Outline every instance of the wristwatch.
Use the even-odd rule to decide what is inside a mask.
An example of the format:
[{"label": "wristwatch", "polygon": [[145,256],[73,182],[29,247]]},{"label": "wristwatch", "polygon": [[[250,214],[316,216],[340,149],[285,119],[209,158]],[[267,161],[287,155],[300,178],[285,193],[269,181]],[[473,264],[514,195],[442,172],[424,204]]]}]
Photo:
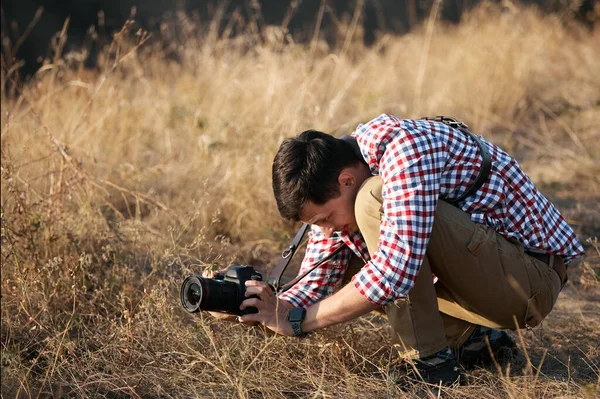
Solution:
[{"label": "wristwatch", "polygon": [[288,316],[288,321],[290,322],[293,332],[296,337],[304,335],[301,328],[301,324],[305,317],[306,313],[305,308],[300,307],[298,308],[294,308],[289,311]]}]

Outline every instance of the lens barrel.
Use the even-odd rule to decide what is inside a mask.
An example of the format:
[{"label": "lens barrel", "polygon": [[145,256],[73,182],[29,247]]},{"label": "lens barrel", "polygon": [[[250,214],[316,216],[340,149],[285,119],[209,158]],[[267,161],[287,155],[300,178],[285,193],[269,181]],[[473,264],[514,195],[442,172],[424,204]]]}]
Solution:
[{"label": "lens barrel", "polygon": [[184,309],[192,314],[201,310],[201,306],[203,294],[202,283],[203,278],[198,276],[191,276],[186,278],[181,286],[180,291],[180,297],[181,303]]},{"label": "lens barrel", "polygon": [[229,281],[217,279],[210,279],[195,275],[185,279],[181,287],[180,294],[181,303],[184,309],[191,313],[199,312],[200,310],[222,312],[232,314],[240,314],[239,307],[243,298],[241,298],[238,284]]}]

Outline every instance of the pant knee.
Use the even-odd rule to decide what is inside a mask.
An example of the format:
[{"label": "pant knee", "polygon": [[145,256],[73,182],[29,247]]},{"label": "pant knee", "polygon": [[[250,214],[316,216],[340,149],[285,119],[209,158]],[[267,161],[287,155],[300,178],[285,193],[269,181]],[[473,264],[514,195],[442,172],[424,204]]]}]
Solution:
[{"label": "pant knee", "polygon": [[380,220],[382,212],[382,189],[383,183],[381,177],[377,176],[370,177],[361,186],[358,191],[355,203],[355,216],[359,227],[363,224],[372,222],[372,219]]},{"label": "pant knee", "polygon": [[373,254],[377,249],[377,245],[379,237],[381,216],[382,216],[382,190],[383,182],[379,176],[373,176],[365,181],[359,189],[356,199],[354,208],[355,212],[355,217],[358,228],[366,242],[370,254]]}]

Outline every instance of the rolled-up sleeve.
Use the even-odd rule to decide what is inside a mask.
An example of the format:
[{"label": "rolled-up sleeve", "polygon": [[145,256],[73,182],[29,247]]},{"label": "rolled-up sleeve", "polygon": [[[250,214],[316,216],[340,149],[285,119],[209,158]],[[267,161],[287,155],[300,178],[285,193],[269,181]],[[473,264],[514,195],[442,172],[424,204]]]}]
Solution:
[{"label": "rolled-up sleeve", "polygon": [[340,235],[335,234],[328,239],[316,225],[311,227],[305,255],[298,274],[303,274],[323,259],[328,258],[324,262],[288,290],[278,296],[295,307],[307,307],[319,301],[332,294],[342,281],[352,253],[343,241]]}]

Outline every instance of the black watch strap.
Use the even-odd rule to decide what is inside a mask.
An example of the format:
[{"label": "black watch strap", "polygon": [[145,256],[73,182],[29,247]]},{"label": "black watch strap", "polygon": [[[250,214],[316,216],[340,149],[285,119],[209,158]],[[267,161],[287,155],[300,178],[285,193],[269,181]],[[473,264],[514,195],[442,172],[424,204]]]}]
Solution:
[{"label": "black watch strap", "polygon": [[306,309],[300,307],[298,308],[294,308],[289,311],[288,316],[288,320],[292,328],[294,335],[298,337],[303,335],[301,324],[305,317],[306,313]]}]

